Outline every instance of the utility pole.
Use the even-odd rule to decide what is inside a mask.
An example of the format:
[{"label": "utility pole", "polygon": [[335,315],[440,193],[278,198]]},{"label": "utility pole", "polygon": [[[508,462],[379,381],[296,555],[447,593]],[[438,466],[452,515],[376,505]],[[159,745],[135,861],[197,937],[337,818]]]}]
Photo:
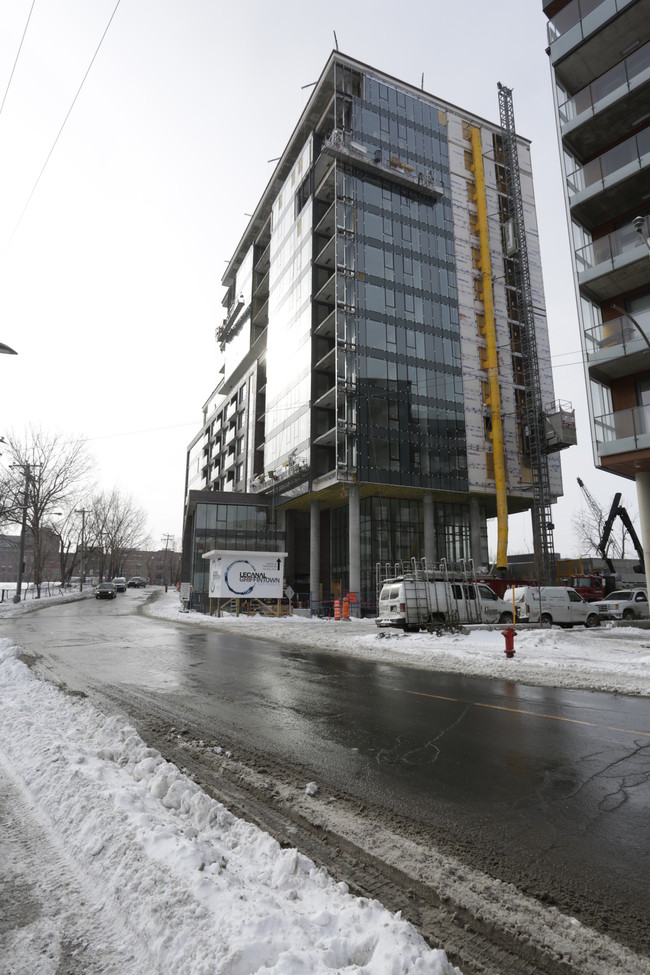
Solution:
[{"label": "utility pole", "polygon": [[85,515],[89,509],[76,509],[75,512],[81,514],[82,518],[81,539],[80,577],[80,592],[83,592],[84,570],[84,560],[85,538]]},{"label": "utility pole", "polygon": [[165,591],[167,591],[169,579],[168,578],[167,560],[168,546],[170,541],[173,543],[174,536],[170,534],[166,534],[161,537],[161,541],[165,542],[165,550],[163,568],[163,579],[165,587]]},{"label": "utility pole", "polygon": [[16,591],[13,599],[14,603],[20,603],[21,599],[21,594],[24,564],[26,527],[28,498],[30,474],[30,464],[23,465],[12,465],[10,466],[24,467],[25,477],[25,484],[23,496],[20,543],[19,550],[19,560]]}]

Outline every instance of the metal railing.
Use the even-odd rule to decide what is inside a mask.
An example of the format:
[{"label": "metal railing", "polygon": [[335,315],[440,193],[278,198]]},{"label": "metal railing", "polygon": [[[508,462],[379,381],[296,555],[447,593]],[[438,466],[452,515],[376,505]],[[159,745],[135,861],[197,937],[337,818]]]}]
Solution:
[{"label": "metal railing", "polygon": [[618,355],[626,354],[628,347],[634,345],[633,351],[637,351],[638,344],[643,341],[642,337],[626,315],[601,324],[585,331],[586,350],[588,359],[604,351],[611,350],[613,354]]},{"label": "metal railing", "polygon": [[[576,260],[579,273],[593,267],[606,264],[613,265],[614,258],[642,247],[643,243],[632,224],[594,241],[576,250]],[[643,259],[647,256],[644,250]]]},{"label": "metal railing", "polygon": [[650,406],[641,406],[595,417],[594,423],[597,443],[610,444],[616,441],[633,439],[635,450],[639,445],[639,438],[650,436]]},{"label": "metal railing", "polygon": [[603,186],[606,179],[632,164],[637,164],[637,168],[641,170],[643,157],[650,155],[650,126],[577,169],[567,176],[568,196],[572,198],[584,190],[598,184]]},{"label": "metal railing", "polygon": [[650,41],[639,48],[622,61],[614,66],[560,105],[558,111],[561,123],[566,124],[584,113],[595,114],[599,102],[615,93],[619,96],[630,90],[632,82],[642,73],[650,67]]},{"label": "metal railing", "polygon": [[598,2],[594,0],[574,0],[556,14],[549,22],[547,27],[549,44],[551,44],[571,31],[575,31],[575,43],[587,36],[598,26],[610,17],[630,4],[631,0],[602,0]]}]

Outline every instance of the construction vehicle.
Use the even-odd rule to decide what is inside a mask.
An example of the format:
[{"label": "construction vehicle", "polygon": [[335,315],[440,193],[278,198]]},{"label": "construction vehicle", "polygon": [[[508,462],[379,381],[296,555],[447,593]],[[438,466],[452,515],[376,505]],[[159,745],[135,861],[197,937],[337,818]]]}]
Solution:
[{"label": "construction vehicle", "polygon": [[593,602],[604,599],[609,591],[612,591],[616,586],[617,582],[615,576],[603,576],[596,573],[584,573],[560,578],[561,585],[575,589],[583,599],[588,602]]},{"label": "construction vehicle", "polygon": [[615,569],[609,553],[610,545],[615,549],[615,557],[622,557],[622,553],[612,537],[612,530],[616,516],[620,518],[632,541],[640,564],[634,567],[634,573],[645,573],[645,565],[643,548],[627,511],[620,503],[621,499],[621,492],[615,494],[608,516],[603,523],[603,512],[578,476],[577,481],[598,524],[603,524],[602,533],[597,546],[597,550],[604,560],[611,574],[615,576]]}]

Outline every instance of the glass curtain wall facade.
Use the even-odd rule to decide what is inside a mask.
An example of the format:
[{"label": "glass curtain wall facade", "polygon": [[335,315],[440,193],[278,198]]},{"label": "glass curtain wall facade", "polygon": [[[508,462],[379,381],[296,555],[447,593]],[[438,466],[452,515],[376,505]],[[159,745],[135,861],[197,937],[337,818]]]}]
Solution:
[{"label": "glass curtain wall facade", "polygon": [[[335,65],[334,130],[315,140],[318,155],[331,152],[337,163],[315,189],[315,294],[314,321],[318,344],[313,388],[316,407],[313,428],[315,474],[319,476],[335,471],[344,478],[353,475],[360,481],[467,492],[467,467],[459,325],[446,119],[435,106],[379,79],[369,71],[363,74],[343,65]],[[425,192],[413,174],[426,174],[428,187],[435,184],[439,192]],[[336,253],[335,275],[331,273],[326,256],[330,248]],[[374,173],[363,165],[369,158],[376,164]],[[327,220],[334,198],[333,220]]]},{"label": "glass curtain wall facade", "polygon": [[[422,504],[416,500],[374,497],[361,500],[361,602],[370,605],[375,597],[375,565],[422,559],[424,555],[424,532]],[[471,532],[469,509],[465,504],[434,503],[434,526],[436,551],[447,553],[445,557],[454,563],[468,558],[471,550]],[[349,574],[348,540],[349,520],[347,507],[340,507],[332,510],[331,543],[332,588],[336,592],[345,592],[349,587]],[[482,525],[480,558],[484,564],[488,559],[488,542],[485,507],[480,512]]]},{"label": "glass curtain wall facade", "polygon": [[[450,205],[446,201],[428,198],[386,181],[367,177],[343,165],[338,172],[337,190],[341,208],[352,207],[355,214],[354,247],[340,248],[344,253],[344,270],[355,280],[355,314],[345,337],[357,347],[357,476],[364,481],[467,491],[467,468],[453,230]],[[440,123],[438,109],[367,74],[359,96],[344,80],[340,87],[351,89],[349,109],[350,139],[358,139],[370,153],[388,161],[398,153],[401,164],[432,172],[434,181],[449,193],[449,172],[446,127]]]},{"label": "glass curtain wall facade", "polygon": [[183,541],[184,563],[184,578],[190,578],[193,586],[195,605],[201,605],[208,591],[209,577],[209,562],[203,558],[204,554],[215,549],[222,549],[238,551],[283,551],[284,533],[274,522],[274,515],[265,504],[236,503],[230,500],[213,500],[206,496],[206,492],[193,493],[192,515],[186,522],[186,536]]}]

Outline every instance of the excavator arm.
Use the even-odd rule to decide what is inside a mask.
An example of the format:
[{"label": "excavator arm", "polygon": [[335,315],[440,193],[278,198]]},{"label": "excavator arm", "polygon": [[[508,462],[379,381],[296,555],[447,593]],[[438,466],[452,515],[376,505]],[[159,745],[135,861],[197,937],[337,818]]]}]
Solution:
[{"label": "excavator arm", "polygon": [[640,561],[640,566],[634,569],[644,574],[645,570],[644,554],[642,546],[626,509],[620,505],[621,494],[617,493],[614,498],[609,514],[604,525],[603,530],[599,544],[599,550],[611,573],[615,571],[613,565],[607,554],[607,549],[614,521],[618,515],[629,534],[635,548],[638,557]]}]

